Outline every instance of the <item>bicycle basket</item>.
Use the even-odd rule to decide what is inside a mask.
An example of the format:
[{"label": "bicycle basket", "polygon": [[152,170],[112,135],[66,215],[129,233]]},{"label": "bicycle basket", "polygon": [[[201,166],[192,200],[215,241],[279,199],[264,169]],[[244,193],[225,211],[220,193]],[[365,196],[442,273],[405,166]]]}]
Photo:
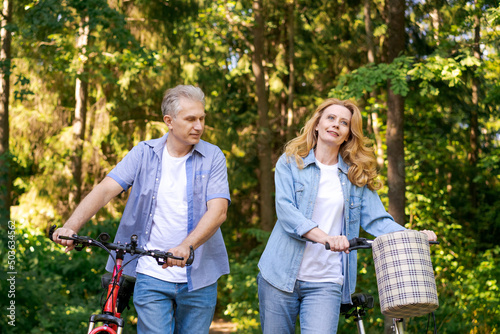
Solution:
[{"label": "bicycle basket", "polygon": [[424,315],[435,310],[439,306],[435,280],[427,236],[421,232],[406,230],[386,234],[376,238],[372,245],[373,256],[375,265],[381,311],[384,315],[394,318],[404,318]]}]

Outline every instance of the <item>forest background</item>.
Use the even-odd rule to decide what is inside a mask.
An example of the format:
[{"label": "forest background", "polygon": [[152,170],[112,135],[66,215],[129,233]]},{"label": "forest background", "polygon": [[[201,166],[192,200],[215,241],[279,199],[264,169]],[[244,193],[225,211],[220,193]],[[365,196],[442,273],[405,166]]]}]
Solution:
[{"label": "forest background", "polygon": [[[100,250],[65,254],[62,248],[46,240],[47,229],[54,224],[61,226],[79,201],[140,141],[161,136],[166,130],[159,113],[163,91],[180,83],[200,86],[207,95],[207,123],[204,139],[218,145],[226,155],[232,201],[223,230],[231,265],[231,274],[220,279],[217,317],[236,323],[238,333],[259,333],[256,287],[257,262],[275,221],[273,169],[286,141],[297,135],[309,115],[325,97],[351,98],[361,107],[367,136],[372,139],[384,186],[379,192],[385,205],[398,222],[413,229],[434,229],[442,244],[431,248],[440,303],[435,319],[440,333],[495,333],[500,326],[499,293],[500,261],[500,86],[499,79],[500,5],[494,0],[385,0],[235,0],[162,0],[2,0],[0,66],[0,194],[2,274],[0,278],[1,332],[32,333],[84,332],[89,313],[99,311],[100,280],[106,255]],[[105,206],[80,233],[95,236],[100,232],[114,234],[128,195],[123,194]],[[378,295],[370,252],[360,252],[358,290]],[[9,302],[7,272],[16,269],[16,327],[9,326],[6,308]],[[384,332],[384,319],[377,306],[369,314],[365,323],[369,333]],[[410,334],[425,328],[426,316],[409,320]],[[128,334],[135,331],[136,315],[133,308],[125,313]],[[15,260],[9,259],[8,244],[11,226],[15,226]],[[342,333],[355,331],[355,323],[341,320]]]}]

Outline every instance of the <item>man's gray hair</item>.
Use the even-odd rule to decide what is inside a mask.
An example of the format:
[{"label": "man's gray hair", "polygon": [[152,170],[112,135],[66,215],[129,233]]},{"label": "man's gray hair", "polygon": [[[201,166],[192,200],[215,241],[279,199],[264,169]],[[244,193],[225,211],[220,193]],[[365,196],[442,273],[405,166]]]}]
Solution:
[{"label": "man's gray hair", "polygon": [[169,115],[174,118],[175,118],[181,109],[180,103],[180,99],[184,98],[191,101],[196,101],[201,102],[205,107],[205,96],[203,92],[200,88],[189,85],[179,85],[175,87],[167,90],[164,95],[161,106],[162,114],[164,116]]}]

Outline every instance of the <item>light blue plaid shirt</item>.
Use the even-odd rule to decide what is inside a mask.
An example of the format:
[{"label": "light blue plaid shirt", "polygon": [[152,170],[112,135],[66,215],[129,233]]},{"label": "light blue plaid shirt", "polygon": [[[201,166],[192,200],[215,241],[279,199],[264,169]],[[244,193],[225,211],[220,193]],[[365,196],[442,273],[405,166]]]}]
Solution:
[{"label": "light blue plaid shirt", "polygon": [[[149,239],[153,223],[153,219],[157,203],[156,199],[161,176],[162,154],[169,133],[161,138],[141,142],[130,151],[108,175],[121,185],[125,191],[132,187],[114,242],[130,242],[130,235],[137,234],[139,247],[144,248]],[[227,175],[226,160],[221,150],[216,146],[201,140],[194,146],[193,153],[186,162],[188,219],[186,223],[189,233],[194,230],[200,220],[207,210],[207,202],[212,199],[219,198],[226,198],[230,203],[230,196]],[[229,265],[227,253],[221,231],[219,228],[212,237],[195,251],[195,259],[192,265],[187,268],[188,287],[190,291],[205,287],[216,282],[220,276],[229,273]],[[124,268],[124,274],[135,276],[137,261],[135,260]],[[106,267],[107,271],[112,271],[114,261],[110,258]],[[124,263],[130,260],[130,255],[126,254]]]}]

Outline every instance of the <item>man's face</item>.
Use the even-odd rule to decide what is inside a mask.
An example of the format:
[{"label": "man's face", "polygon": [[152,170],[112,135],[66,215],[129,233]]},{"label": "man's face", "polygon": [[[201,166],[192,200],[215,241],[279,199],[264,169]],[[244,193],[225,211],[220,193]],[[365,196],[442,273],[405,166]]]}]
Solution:
[{"label": "man's face", "polygon": [[205,117],[206,116],[203,104],[198,101],[192,101],[181,97],[180,102],[181,109],[175,118],[174,118],[169,115],[164,116],[164,121],[169,129],[169,136],[168,141],[173,140],[175,145],[180,148],[194,145],[198,143],[204,131]]}]

